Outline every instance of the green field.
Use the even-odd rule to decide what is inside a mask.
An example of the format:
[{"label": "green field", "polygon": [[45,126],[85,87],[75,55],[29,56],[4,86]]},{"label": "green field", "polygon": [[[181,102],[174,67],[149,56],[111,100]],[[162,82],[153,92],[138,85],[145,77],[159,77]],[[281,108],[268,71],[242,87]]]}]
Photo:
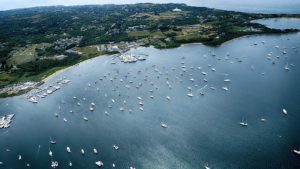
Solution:
[{"label": "green field", "polygon": [[39,44],[35,44],[27,45],[24,47],[17,48],[14,50],[9,54],[10,56],[7,62],[8,62],[9,65],[17,65],[32,61],[34,61],[37,57],[36,49],[40,49],[44,50],[46,48],[51,46],[51,44],[47,43],[43,43]]}]

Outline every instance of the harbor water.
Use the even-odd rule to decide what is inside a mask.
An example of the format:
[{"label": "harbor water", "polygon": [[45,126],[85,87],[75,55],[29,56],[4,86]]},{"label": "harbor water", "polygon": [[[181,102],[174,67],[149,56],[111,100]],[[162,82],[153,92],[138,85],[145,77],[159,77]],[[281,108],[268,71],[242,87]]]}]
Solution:
[{"label": "harbor water", "polygon": [[[51,161],[57,161],[60,168],[68,168],[71,161],[74,169],[97,168],[95,161],[101,161],[105,164],[102,168],[122,168],[136,167],[138,169],[181,169],[202,168],[206,165],[212,168],[248,169],[259,168],[300,168],[300,157],[291,151],[300,149],[300,77],[300,33],[291,34],[248,36],[232,40],[217,47],[210,47],[199,44],[189,44],[178,48],[161,50],[150,47],[141,47],[131,50],[130,53],[146,55],[146,60],[133,63],[124,63],[115,58],[116,64],[111,64],[113,56],[102,56],[84,62],[55,75],[42,86],[51,85],[64,76],[70,83],[35,104],[28,101],[25,95],[0,100],[0,116],[16,114],[9,128],[0,130],[0,161],[4,163],[0,168],[14,169],[29,168],[34,169],[51,168]],[[240,121],[247,122],[248,126],[240,126]],[[268,26],[276,26],[276,22],[268,22]],[[94,111],[90,111],[91,103],[95,103]],[[98,155],[93,154],[93,148],[98,149]],[[50,139],[55,140],[57,144],[49,144]],[[85,149],[85,156],[80,153],[81,149]],[[70,147],[71,153],[66,152],[66,147]],[[53,151],[53,156],[49,157],[49,150]],[[287,114],[283,114],[283,109],[287,109]],[[285,26],[294,26],[292,22]],[[115,149],[112,145],[117,145],[119,149]],[[17,159],[19,155],[23,156],[21,160]],[[194,96],[188,97],[189,92]],[[166,124],[166,129],[161,125]]]}]

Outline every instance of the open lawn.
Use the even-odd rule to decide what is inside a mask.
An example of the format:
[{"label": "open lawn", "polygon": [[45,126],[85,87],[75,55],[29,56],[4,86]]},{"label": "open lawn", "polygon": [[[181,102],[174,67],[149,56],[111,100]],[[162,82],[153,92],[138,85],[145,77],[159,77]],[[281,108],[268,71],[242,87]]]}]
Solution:
[{"label": "open lawn", "polygon": [[10,53],[10,57],[7,62],[8,62],[9,65],[17,65],[25,63],[32,61],[33,61],[37,58],[36,49],[44,49],[51,46],[51,44],[47,43],[43,43],[39,44],[35,44],[27,45],[25,47],[17,48]]}]

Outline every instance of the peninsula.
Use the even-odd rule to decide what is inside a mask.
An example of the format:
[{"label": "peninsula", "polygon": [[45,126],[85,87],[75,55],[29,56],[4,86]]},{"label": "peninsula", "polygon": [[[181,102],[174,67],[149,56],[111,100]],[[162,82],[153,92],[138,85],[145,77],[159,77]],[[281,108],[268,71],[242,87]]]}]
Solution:
[{"label": "peninsula", "polygon": [[291,17],[300,17],[300,15],[284,14],[255,14],[220,10],[201,7],[188,6],[184,4],[160,4],[142,3],[144,4],[120,5],[98,5],[76,6],[61,6],[41,7],[4,11],[0,12],[0,97],[6,97],[20,94],[30,90],[40,84],[38,82],[57,71],[80,62],[87,59],[106,54],[124,53],[133,47],[144,46],[153,46],[156,48],[171,48],[180,46],[181,44],[198,42],[207,45],[217,46],[228,40],[247,35],[260,34],[270,34],[289,33],[299,31],[293,29],[279,30],[270,28],[252,21],[257,19],[268,18]]}]

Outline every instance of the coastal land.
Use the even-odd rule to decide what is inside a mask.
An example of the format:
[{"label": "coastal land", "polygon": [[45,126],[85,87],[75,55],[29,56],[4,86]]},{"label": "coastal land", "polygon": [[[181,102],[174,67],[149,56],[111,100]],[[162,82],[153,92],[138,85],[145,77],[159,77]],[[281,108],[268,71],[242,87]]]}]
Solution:
[{"label": "coastal land", "polygon": [[0,97],[7,97],[22,94],[42,84],[41,81],[56,72],[86,60],[99,56],[109,54],[124,54],[131,48],[142,46],[153,46],[160,49],[177,47],[183,44],[192,43],[201,43],[205,45],[216,46],[232,39],[248,35],[261,34],[274,34],[291,33],[299,31],[295,29],[286,29],[282,30],[269,28],[253,21],[254,20],[265,18],[279,18],[283,17],[294,18],[300,18],[300,14],[255,14],[220,10],[201,7],[188,6],[184,4],[160,4],[142,3],[144,4],[122,5],[111,5],[63,6],[42,7],[4,11],[0,12]]}]

